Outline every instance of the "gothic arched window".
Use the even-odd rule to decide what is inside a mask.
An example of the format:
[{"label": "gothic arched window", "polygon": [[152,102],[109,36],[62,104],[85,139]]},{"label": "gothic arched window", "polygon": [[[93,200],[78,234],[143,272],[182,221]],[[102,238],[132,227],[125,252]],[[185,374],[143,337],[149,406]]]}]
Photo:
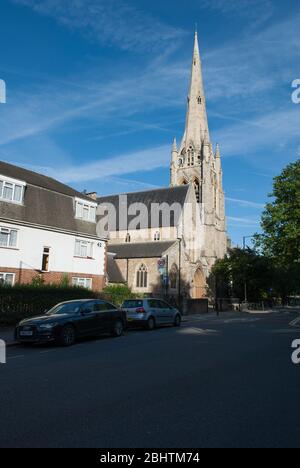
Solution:
[{"label": "gothic arched window", "polygon": [[139,288],[147,288],[148,284],[148,272],[147,267],[143,264],[142,264],[137,271],[136,276],[136,287]]},{"label": "gothic arched window", "polygon": [[126,243],[130,243],[131,241],[131,237],[129,233],[127,233],[125,240]]},{"label": "gothic arched window", "polygon": [[194,188],[196,197],[198,203],[200,203],[200,185],[198,180],[196,178],[193,183]]},{"label": "gothic arched window", "polygon": [[194,149],[191,145],[188,150],[188,159],[187,157],[188,161],[186,162],[188,162],[188,166],[193,165],[194,165]]},{"label": "gothic arched window", "polygon": [[155,231],[154,237],[154,241],[160,241],[161,237],[160,233],[158,230],[156,233]]}]

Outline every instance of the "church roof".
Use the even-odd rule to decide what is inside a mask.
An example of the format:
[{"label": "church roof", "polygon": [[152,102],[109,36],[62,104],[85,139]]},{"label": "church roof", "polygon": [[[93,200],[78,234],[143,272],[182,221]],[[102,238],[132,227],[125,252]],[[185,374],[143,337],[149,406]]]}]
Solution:
[{"label": "church roof", "polygon": [[135,258],[135,259],[142,258],[159,258],[171,247],[177,242],[175,241],[170,241],[166,242],[155,242],[137,243],[115,244],[108,244],[108,253],[114,253],[116,259]]},{"label": "church roof", "polygon": [[[183,208],[189,188],[188,184],[183,186],[179,186],[156,189],[139,192],[134,192],[122,194],[122,197],[127,197],[127,206],[128,208],[134,204],[137,203],[143,204],[147,209],[147,216],[142,218],[142,222],[140,228],[153,228],[169,226],[171,227],[178,226],[180,215],[176,210],[171,211],[170,221],[164,219],[160,215],[158,223],[154,223],[154,221],[151,217],[151,208],[152,204],[158,204],[160,205],[164,203],[171,207],[175,203],[179,205]],[[106,206],[110,204],[113,205],[116,211],[116,230],[121,230],[119,225],[120,217],[120,200],[121,194],[97,198],[98,206]],[[139,211],[133,215],[128,215],[127,219],[128,225],[139,213]],[[98,216],[98,219],[105,215],[103,214],[102,216]],[[121,206],[121,210],[125,209]]]}]

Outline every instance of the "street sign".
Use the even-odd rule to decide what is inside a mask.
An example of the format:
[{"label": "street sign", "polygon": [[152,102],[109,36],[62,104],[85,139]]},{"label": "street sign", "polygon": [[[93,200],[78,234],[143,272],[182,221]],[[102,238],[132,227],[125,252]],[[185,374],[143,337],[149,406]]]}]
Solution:
[{"label": "street sign", "polygon": [[159,259],[158,262],[158,268],[165,268],[166,264],[166,259],[167,258],[163,257]]},{"label": "street sign", "polygon": [[162,276],[166,274],[167,260],[165,257],[163,257],[159,259],[157,263],[158,269],[159,274]]}]

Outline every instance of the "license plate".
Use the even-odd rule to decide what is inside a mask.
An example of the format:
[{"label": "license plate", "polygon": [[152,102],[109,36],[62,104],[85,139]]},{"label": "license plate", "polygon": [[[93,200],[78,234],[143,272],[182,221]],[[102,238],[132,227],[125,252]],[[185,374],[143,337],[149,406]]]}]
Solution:
[{"label": "license plate", "polygon": [[28,337],[29,336],[33,336],[33,331],[20,331],[20,336]]}]

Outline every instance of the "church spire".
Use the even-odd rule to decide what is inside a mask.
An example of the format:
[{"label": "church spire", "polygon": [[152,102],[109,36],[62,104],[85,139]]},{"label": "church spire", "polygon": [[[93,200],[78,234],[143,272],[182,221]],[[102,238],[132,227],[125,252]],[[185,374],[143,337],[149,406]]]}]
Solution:
[{"label": "church spire", "polygon": [[200,149],[205,138],[209,140],[209,135],[204,88],[203,82],[201,61],[198,40],[198,34],[196,29],[195,34],[193,56],[190,86],[189,91],[185,131],[183,139],[181,144],[180,151],[186,150],[192,145],[196,151]]}]

